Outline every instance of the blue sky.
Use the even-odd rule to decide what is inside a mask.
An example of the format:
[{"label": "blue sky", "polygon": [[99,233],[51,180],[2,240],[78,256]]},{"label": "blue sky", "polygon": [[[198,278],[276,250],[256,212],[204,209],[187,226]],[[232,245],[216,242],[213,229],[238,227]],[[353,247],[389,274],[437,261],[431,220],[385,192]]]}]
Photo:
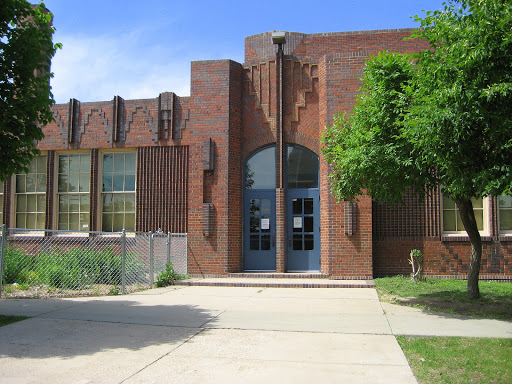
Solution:
[{"label": "blue sky", "polygon": [[231,59],[243,63],[244,53],[244,38],[250,35],[276,30],[310,33],[417,27],[410,15],[424,15],[423,10],[436,10],[442,7],[443,0],[403,0],[275,1],[260,0],[256,2],[239,1],[199,1],[147,0],[143,1],[119,0],[46,0],[45,5],[54,13],[54,25],[57,30],[53,41],[63,43],[63,49],[57,52],[52,64],[52,69],[55,75],[52,84],[54,96],[57,103],[66,103],[72,97],[84,102],[89,101],[111,100],[115,94],[127,99],[156,97],[160,92],[171,91],[181,96],[188,96],[190,92],[190,62],[196,60]]}]

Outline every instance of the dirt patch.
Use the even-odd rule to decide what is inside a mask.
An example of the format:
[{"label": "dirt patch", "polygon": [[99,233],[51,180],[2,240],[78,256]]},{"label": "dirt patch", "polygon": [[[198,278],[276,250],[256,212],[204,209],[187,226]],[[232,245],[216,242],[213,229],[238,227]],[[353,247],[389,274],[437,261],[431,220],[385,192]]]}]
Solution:
[{"label": "dirt patch", "polygon": [[[11,299],[40,299],[59,298],[82,297],[97,296],[120,295],[122,291],[120,286],[112,285],[95,284],[79,290],[73,289],[56,288],[44,285],[25,286],[15,285],[7,285],[3,287],[2,298]],[[131,293],[147,289],[147,287],[137,286],[126,286],[126,293]]]}]

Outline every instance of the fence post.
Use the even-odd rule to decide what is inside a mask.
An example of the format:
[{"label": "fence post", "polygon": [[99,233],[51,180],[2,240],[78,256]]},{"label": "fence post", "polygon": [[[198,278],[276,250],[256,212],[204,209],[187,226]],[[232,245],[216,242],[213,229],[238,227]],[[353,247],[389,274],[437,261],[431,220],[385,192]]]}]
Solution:
[{"label": "fence post", "polygon": [[4,223],[2,226],[1,240],[0,249],[0,299],[3,291],[3,274],[4,258],[4,254],[6,238],[6,226]]},{"label": "fence post", "polygon": [[170,253],[171,243],[171,233],[169,232],[168,231],[166,247],[167,257],[167,263],[168,265],[171,261]]},{"label": "fence post", "polygon": [[121,270],[122,276],[122,295],[126,294],[126,233],[125,229],[122,230],[121,241],[121,262],[122,272]]},{"label": "fence post", "polygon": [[149,235],[149,261],[150,265],[149,266],[150,270],[149,274],[150,276],[150,288],[153,288],[154,280],[154,243],[153,239],[154,235],[150,230]]}]

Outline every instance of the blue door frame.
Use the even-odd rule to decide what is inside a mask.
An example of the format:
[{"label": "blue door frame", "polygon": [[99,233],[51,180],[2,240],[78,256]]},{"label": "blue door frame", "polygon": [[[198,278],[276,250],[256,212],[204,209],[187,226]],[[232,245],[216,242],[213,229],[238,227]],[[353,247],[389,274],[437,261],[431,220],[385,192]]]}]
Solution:
[{"label": "blue door frame", "polygon": [[244,194],[244,271],[264,271],[268,272],[276,270],[276,249],[275,245],[276,233],[276,192],[274,188],[273,190],[246,190]]},{"label": "blue door frame", "polygon": [[289,189],[287,192],[286,221],[287,233],[287,245],[286,268],[288,272],[316,272],[320,271],[320,234],[319,193],[319,189]]}]

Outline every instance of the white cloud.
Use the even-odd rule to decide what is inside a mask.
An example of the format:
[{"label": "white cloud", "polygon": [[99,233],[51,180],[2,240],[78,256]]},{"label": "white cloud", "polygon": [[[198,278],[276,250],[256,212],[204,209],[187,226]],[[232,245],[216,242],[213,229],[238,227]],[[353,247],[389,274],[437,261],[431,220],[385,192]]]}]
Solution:
[{"label": "white cloud", "polygon": [[124,35],[118,38],[109,36],[56,36],[54,40],[63,43],[63,49],[58,51],[52,63],[52,70],[56,76],[52,79],[52,89],[56,103],[66,103],[72,97],[82,101],[98,101],[111,100],[115,94],[127,99],[140,98],[152,98],[165,91],[171,91],[176,93],[180,96],[188,96],[190,91],[190,60],[177,52],[180,47],[174,47],[174,56],[171,48],[146,45],[141,40],[143,34],[135,31],[128,36]]}]

